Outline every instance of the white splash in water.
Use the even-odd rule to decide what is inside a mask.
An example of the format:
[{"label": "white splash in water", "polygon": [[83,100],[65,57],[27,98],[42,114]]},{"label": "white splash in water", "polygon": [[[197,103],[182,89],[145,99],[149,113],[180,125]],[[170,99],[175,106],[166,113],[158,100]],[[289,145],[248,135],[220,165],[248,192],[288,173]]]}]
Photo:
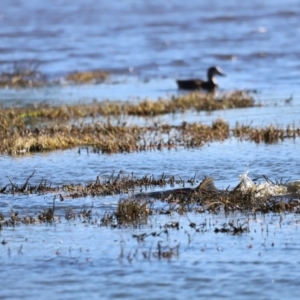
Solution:
[{"label": "white splash in water", "polygon": [[257,184],[254,183],[248,175],[249,171],[244,172],[246,173],[240,175],[239,178],[242,184],[241,183],[240,190],[244,193],[248,192],[247,193],[251,192],[256,199],[263,198],[271,196],[274,196],[283,195],[287,193],[287,188],[286,186],[274,184],[270,182],[266,182]]}]

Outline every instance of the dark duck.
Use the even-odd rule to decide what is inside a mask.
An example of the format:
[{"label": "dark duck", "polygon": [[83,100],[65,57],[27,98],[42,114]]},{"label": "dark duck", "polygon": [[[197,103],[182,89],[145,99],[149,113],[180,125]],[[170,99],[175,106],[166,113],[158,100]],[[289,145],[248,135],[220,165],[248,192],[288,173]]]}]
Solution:
[{"label": "dark duck", "polygon": [[200,79],[177,80],[177,82],[179,89],[190,90],[195,90],[200,89],[204,90],[208,92],[214,92],[214,90],[218,87],[217,83],[215,79],[215,75],[225,76],[225,75],[219,67],[215,66],[214,67],[210,67],[207,72],[207,81],[204,81]]}]

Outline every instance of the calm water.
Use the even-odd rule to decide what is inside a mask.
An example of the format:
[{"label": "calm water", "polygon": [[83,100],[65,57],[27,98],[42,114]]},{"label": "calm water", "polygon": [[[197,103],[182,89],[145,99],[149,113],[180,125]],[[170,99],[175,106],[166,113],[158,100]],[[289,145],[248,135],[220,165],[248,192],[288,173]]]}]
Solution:
[{"label": "calm water", "polygon": [[[4,70],[12,67],[12,64],[30,61],[37,64],[42,72],[57,78],[71,71],[101,68],[109,70],[118,76],[111,81],[129,81],[128,85],[112,86],[101,86],[76,90],[63,89],[30,93],[30,99],[37,101],[67,101],[109,98],[119,99],[138,96],[145,97],[155,97],[176,92],[175,78],[193,77],[205,77],[206,69],[212,65],[220,65],[228,76],[220,79],[219,84],[223,90],[230,90],[239,88],[256,89],[271,99],[278,99],[290,97],[299,98],[300,56],[298,44],[300,36],[300,8],[298,0],[278,1],[263,1],[256,0],[249,3],[241,3],[235,0],[227,1],[214,0],[208,3],[195,1],[188,3],[176,0],[166,4],[154,0],[146,3],[132,0],[112,3],[92,0],[71,2],[60,0],[56,0],[49,4],[36,0],[25,2],[17,0],[3,0],[0,16],[0,67]],[[27,98],[23,92],[1,92],[1,102]],[[150,79],[150,84],[143,84],[142,79]]]},{"label": "calm water", "polygon": [[[160,117],[155,120],[128,119],[128,124],[159,121],[178,124],[184,121],[210,123],[220,116],[233,126],[237,121],[258,126],[295,124],[299,127],[300,103],[299,81],[300,75],[299,49],[300,29],[300,1],[252,1],[248,3],[237,1],[173,1],[163,4],[159,1],[76,1],[56,0],[51,2],[2,0],[0,15],[0,71],[10,70],[15,63],[38,63],[40,71],[55,79],[61,78],[71,71],[101,68],[113,72],[110,82],[101,85],[63,86],[21,90],[6,89],[0,90],[0,105],[9,106],[37,103],[64,104],[106,99],[138,101],[146,97],[153,99],[178,94],[174,79],[189,77],[204,77],[208,66],[220,65],[228,76],[218,80],[222,91],[246,88],[258,90],[257,100],[263,103],[264,107],[238,110],[192,113]],[[214,233],[213,228],[231,220],[244,219],[248,216],[231,215],[226,218],[221,215],[153,216],[141,228],[113,229],[78,221],[65,221],[64,216],[67,209],[72,208],[76,211],[93,206],[94,217],[99,218],[105,211],[115,209],[120,196],[85,198],[56,203],[62,220],[54,225],[39,225],[3,228],[0,233],[0,263],[1,299],[33,298],[46,299],[102,298],[107,299],[183,299],[187,298],[260,299],[298,298],[300,253],[299,232],[299,216],[292,214],[285,215],[249,216],[250,232],[239,236]],[[43,177],[54,185],[94,181],[99,174],[104,179],[114,171],[134,172],[137,177],[152,174],[157,178],[163,173],[180,177],[187,181],[196,174],[197,181],[206,176],[214,176],[217,188],[234,187],[238,182],[238,176],[248,170],[251,178],[264,174],[273,179],[282,177],[300,180],[299,138],[272,145],[250,143],[233,140],[207,145],[199,149],[106,155],[88,153],[83,149],[79,155],[78,149],[17,157],[0,156],[0,188],[9,183],[7,176],[14,182],[21,184],[35,168],[37,172],[30,182],[36,185]],[[8,216],[11,209],[23,215],[35,215],[44,208],[52,207],[53,194],[24,196],[0,194],[0,211]],[[179,255],[169,260],[143,259],[142,251],[155,251],[158,241],[169,247],[179,246]],[[181,230],[169,229],[169,236],[147,237],[141,245],[131,235],[158,231],[166,223],[180,220]],[[197,233],[188,225],[192,221],[199,225],[206,220],[210,225],[205,233]],[[289,105],[284,102],[290,96],[294,97]],[[120,257],[122,245],[125,256]]]}]

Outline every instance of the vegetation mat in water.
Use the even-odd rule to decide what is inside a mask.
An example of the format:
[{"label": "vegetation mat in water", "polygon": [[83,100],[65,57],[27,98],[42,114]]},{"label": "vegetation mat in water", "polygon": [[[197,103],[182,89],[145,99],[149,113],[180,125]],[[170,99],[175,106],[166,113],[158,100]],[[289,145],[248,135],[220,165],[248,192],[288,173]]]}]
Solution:
[{"label": "vegetation mat in water", "polygon": [[[1,226],[16,225],[22,223],[54,222],[64,216],[68,219],[75,218],[76,214],[72,209],[72,202],[74,198],[92,197],[96,199],[108,195],[124,195],[118,202],[117,208],[104,214],[97,222],[93,213],[93,208],[80,210],[80,217],[90,219],[103,226],[117,226],[145,224],[151,215],[185,215],[192,212],[197,214],[208,213],[212,214],[237,212],[254,214],[259,213],[280,213],[285,212],[300,213],[300,181],[293,182],[273,181],[264,176],[254,182],[246,174],[242,175],[240,183],[233,189],[220,190],[215,187],[213,178],[209,177],[200,182],[196,187],[184,188],[186,183],[181,179],[176,181],[174,175],[168,178],[164,175],[157,179],[152,176],[137,178],[132,174],[128,175],[121,173],[103,180],[98,177],[95,182],[57,187],[53,189],[49,183],[32,185],[28,182],[34,176],[34,171],[21,185],[14,183],[9,179],[9,183],[0,189],[1,194],[14,194],[16,198],[18,195],[35,193],[39,195],[47,193],[53,193],[53,206],[35,214],[36,215],[22,216],[11,208],[10,218],[0,215]],[[162,187],[166,185],[174,186],[176,184],[184,187],[167,190],[150,192],[150,188],[156,186]],[[238,232],[238,227],[230,226],[221,230]],[[56,203],[58,200],[65,203],[63,213]],[[195,178],[191,178],[188,182],[195,185]],[[141,189],[145,191],[140,193]],[[28,206],[27,202],[24,207]]]}]

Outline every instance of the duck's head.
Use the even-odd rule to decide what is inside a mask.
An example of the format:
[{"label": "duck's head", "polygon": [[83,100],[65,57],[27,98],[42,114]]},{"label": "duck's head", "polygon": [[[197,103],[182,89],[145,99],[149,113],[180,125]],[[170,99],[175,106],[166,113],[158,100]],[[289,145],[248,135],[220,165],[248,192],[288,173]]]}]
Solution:
[{"label": "duck's head", "polygon": [[226,76],[223,72],[220,67],[214,66],[215,67],[210,67],[208,70],[207,77],[208,75],[208,80],[213,80],[213,78],[215,75]]}]

